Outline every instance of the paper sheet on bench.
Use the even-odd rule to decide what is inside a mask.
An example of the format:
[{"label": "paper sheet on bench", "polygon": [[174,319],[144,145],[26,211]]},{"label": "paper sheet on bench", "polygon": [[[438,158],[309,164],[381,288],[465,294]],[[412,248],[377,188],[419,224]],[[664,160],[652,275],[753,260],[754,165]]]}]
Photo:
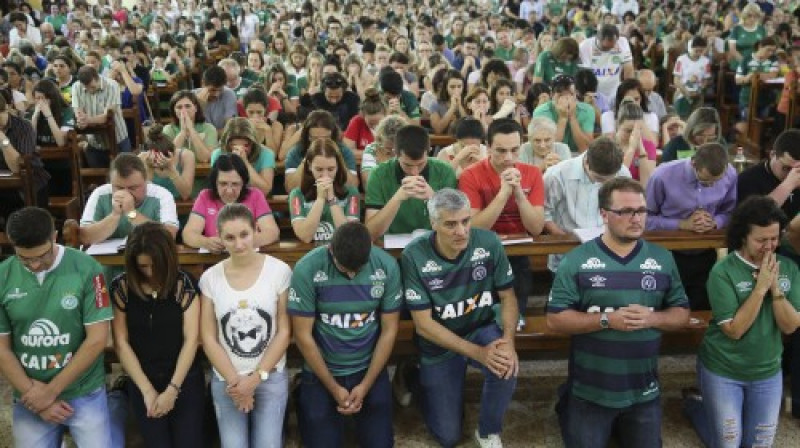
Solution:
[{"label": "paper sheet on bench", "polygon": [[383,242],[385,249],[404,249],[413,239],[430,231],[423,229],[416,229],[413,233],[401,234],[388,234],[384,235]]},{"label": "paper sheet on bench", "polygon": [[111,239],[98,243],[93,244],[87,248],[86,253],[89,255],[101,255],[116,254],[119,252],[119,248],[125,246],[127,238],[117,238],[115,239]]},{"label": "paper sheet on bench", "polygon": [[605,226],[597,226],[599,227],[583,228],[578,228],[573,230],[573,233],[580,239],[582,243],[589,241],[603,234],[605,230]]}]

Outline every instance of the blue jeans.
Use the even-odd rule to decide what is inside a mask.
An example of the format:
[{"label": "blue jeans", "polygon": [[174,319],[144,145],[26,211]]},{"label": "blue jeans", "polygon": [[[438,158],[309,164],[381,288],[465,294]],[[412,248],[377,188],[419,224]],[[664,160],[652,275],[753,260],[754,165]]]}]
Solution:
[{"label": "blue jeans", "polygon": [[13,409],[13,424],[14,446],[18,448],[59,448],[65,431],[68,427],[74,442],[81,448],[108,447],[112,445],[106,391],[104,386],[86,395],[67,401],[75,413],[62,424],[55,424],[44,421],[36,414],[30,411],[19,402],[15,402]]},{"label": "blue jeans", "polygon": [[[500,434],[505,413],[509,405],[516,386],[516,376],[506,380],[495,375],[484,366],[459,354],[444,361],[433,364],[421,364],[420,369],[420,384],[422,392],[422,405],[425,422],[437,442],[445,447],[453,447],[460,441],[462,433],[463,397],[466,369],[468,364],[481,370],[485,376],[481,396],[478,430],[482,438],[492,434]],[[485,346],[502,337],[502,331],[493,323],[478,330],[473,343],[481,346]]]},{"label": "blue jeans", "polygon": [[607,446],[612,433],[618,436],[620,444],[623,448],[635,448],[640,447],[657,448],[662,446],[661,433],[661,422],[662,412],[660,398],[623,408],[609,408],[573,396],[569,391],[568,383],[559,389],[559,401],[556,408],[563,440],[566,448],[603,448]]},{"label": "blue jeans", "polygon": [[712,442],[711,446],[715,448],[749,446],[772,446],[776,432],[781,406],[783,381],[781,371],[767,379],[752,381],[740,381],[724,377],[711,372],[698,359],[698,374],[705,410],[711,430]]},{"label": "blue jeans", "polygon": [[249,413],[240,412],[226,391],[227,383],[217,378],[216,374],[212,374],[211,389],[222,448],[278,448],[282,446],[284,416],[288,395],[288,376],[286,370],[271,373],[267,381],[261,383],[255,390],[255,406]]},{"label": "blue jeans", "polygon": [[[301,381],[297,397],[298,422],[304,446],[311,448],[322,447],[341,447],[345,445],[343,440],[345,417],[337,411],[337,403],[325,387],[313,373],[303,370],[301,374]],[[388,448],[394,445],[392,418],[393,405],[392,401],[391,386],[385,368],[378,376],[363,401],[361,410],[353,416],[357,427],[356,432],[359,446],[363,448]],[[360,384],[367,371],[366,369],[349,375],[335,377],[337,383],[349,391]]]}]

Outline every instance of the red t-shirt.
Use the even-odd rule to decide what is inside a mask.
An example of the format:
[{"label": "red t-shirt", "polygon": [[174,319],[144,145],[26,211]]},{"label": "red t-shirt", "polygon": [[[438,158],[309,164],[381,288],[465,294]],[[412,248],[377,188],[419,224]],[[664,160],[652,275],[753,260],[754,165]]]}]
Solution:
[{"label": "red t-shirt", "polygon": [[353,117],[348,124],[348,126],[343,135],[347,138],[355,142],[357,150],[364,150],[366,146],[374,141],[374,137],[364,118],[360,114]]},{"label": "red t-shirt", "polygon": [[[459,189],[466,194],[473,209],[485,209],[500,191],[501,183],[499,175],[491,165],[489,157],[472,165],[463,171],[459,179]],[[517,162],[515,166],[521,173],[521,186],[529,201],[534,206],[544,206],[544,186],[541,171],[535,166]],[[522,222],[517,204],[512,195],[508,200],[503,210],[492,228],[498,234],[503,235],[527,232]]]},{"label": "red t-shirt", "polygon": [[[281,103],[277,99],[270,95],[268,97],[268,106],[267,115],[272,112],[276,110],[280,112],[282,109]],[[238,115],[241,117],[247,118],[244,106],[242,100],[237,100],[237,107]]]}]

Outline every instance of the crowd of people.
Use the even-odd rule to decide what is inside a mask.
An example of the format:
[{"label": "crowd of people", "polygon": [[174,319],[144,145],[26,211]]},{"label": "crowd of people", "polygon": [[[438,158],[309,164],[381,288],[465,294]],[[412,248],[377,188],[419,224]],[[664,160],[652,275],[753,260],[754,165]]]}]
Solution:
[{"label": "crowd of people", "polygon": [[[393,400],[407,406],[415,396],[429,432],[441,447],[461,442],[466,366],[478,368],[484,376],[475,441],[482,447],[501,447],[502,424],[518,381],[515,333],[525,329],[532,266],[527,256],[505,256],[503,236],[566,235],[576,230],[602,228],[601,235],[546,263],[553,281],[545,312],[550,329],[571,336],[568,378],[556,407],[566,447],[604,447],[612,437],[625,447],[661,446],[661,406],[657,364],[661,334],[688,326],[690,311],[710,311],[712,319],[698,352],[697,387],[685,389],[686,413],[704,444],[714,447],[773,445],[784,386],[782,361],[800,373],[800,252],[792,243],[800,233],[800,131],[786,122],[800,68],[800,12],[793,1],[508,0],[334,1],[134,0],[10,3],[0,26],[7,43],[0,45],[0,168],[18,174],[26,158],[38,207],[24,206],[20,191],[0,190],[0,218],[14,253],[0,268],[0,372],[14,388],[14,446],[58,446],[66,428],[80,447],[124,446],[123,416],[106,393],[102,356],[109,333],[127,378],[123,395],[147,445],[204,446],[203,403],[212,400],[222,447],[283,446],[286,405],[292,395],[304,446],[343,446],[346,417],[353,417],[360,446],[393,447]],[[48,199],[71,194],[70,166],[41,156],[49,148],[76,144],[84,166],[109,169],[109,181],[86,194],[79,231],[82,245],[126,237],[124,270],[112,272],[84,253],[59,243]],[[764,94],[752,110],[775,119],[774,140],[765,158],[738,172],[729,162],[730,139],[745,134],[753,79],[784,78],[781,95]],[[721,258],[716,250],[666,250],[642,238],[648,230],[726,233],[729,253]],[[418,355],[401,359],[391,380],[386,369],[402,319],[413,319]],[[179,266],[177,244],[226,256],[196,279]],[[256,249],[287,238],[318,245],[293,266]],[[419,233],[396,259],[373,243],[384,235]],[[738,97],[740,124],[723,123],[711,97]],[[292,339],[305,362],[296,380],[288,375],[286,352]],[[800,417],[800,374],[793,376],[794,413]],[[277,195],[287,195],[287,216],[272,211]],[[179,203],[191,203],[191,213],[181,215]],[[92,132],[111,123],[115,133]],[[781,335],[792,335],[785,354]]]}]

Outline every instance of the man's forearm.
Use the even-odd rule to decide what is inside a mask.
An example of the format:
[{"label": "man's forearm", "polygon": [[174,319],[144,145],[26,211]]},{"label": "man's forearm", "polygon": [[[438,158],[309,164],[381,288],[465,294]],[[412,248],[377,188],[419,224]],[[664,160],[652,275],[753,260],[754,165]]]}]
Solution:
[{"label": "man's forearm", "polygon": [[365,223],[373,240],[380,238],[389,228],[403,202],[395,195],[385,204],[383,208],[377,211],[371,218],[367,218]]},{"label": "man's forearm", "polygon": [[80,235],[82,244],[92,244],[104,241],[110,237],[118,227],[121,216],[119,215],[110,214],[100,221],[81,227]]},{"label": "man's forearm", "polygon": [[[0,372],[8,381],[20,394],[24,394],[33,384],[33,380],[28,377],[16,356],[11,350],[10,346],[0,349]],[[7,334],[6,339],[11,337]]]}]

